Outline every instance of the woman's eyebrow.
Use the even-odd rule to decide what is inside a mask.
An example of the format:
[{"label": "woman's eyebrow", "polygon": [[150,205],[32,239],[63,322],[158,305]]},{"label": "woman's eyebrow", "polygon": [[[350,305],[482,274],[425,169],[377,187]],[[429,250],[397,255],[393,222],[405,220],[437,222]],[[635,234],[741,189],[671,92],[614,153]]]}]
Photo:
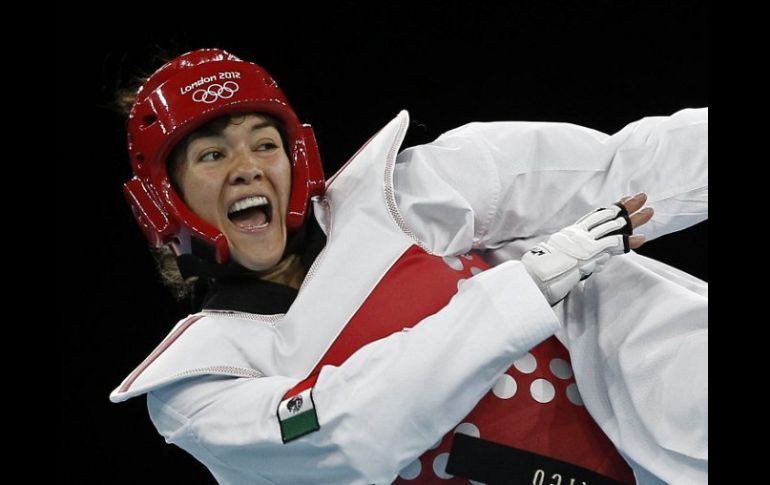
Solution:
[{"label": "woman's eyebrow", "polygon": [[[188,145],[197,140],[204,138],[220,138],[224,137],[224,128],[216,128],[209,126],[205,126],[196,131],[191,133],[187,139]],[[251,131],[257,131],[266,128],[275,127],[275,124],[268,121],[261,121],[256,123],[251,127]]]},{"label": "woman's eyebrow", "polygon": [[[223,129],[211,127],[204,127],[189,135],[188,143],[192,143],[192,142],[202,138],[215,137],[224,137]],[[272,127],[275,125],[273,123],[265,121],[256,123],[251,127],[251,131],[256,131],[268,127]]]},{"label": "woman's eyebrow", "polygon": [[255,131],[263,128],[270,127],[274,127],[274,124],[270,122],[264,121],[263,122],[259,122],[252,126],[251,131]]},{"label": "woman's eyebrow", "polygon": [[188,139],[188,143],[192,143],[192,142],[202,138],[217,137],[224,137],[223,130],[210,127],[204,127],[200,129],[189,135]]}]

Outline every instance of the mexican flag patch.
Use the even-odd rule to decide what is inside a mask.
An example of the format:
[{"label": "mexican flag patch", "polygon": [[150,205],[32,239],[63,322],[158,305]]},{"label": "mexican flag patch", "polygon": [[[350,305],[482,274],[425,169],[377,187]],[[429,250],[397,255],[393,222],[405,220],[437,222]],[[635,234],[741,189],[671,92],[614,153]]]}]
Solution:
[{"label": "mexican flag patch", "polygon": [[320,429],[316,412],[312,397],[313,386],[317,378],[317,374],[301,382],[287,392],[284,396],[278,408],[278,417],[280,425],[283,442],[286,443],[314,431]]}]

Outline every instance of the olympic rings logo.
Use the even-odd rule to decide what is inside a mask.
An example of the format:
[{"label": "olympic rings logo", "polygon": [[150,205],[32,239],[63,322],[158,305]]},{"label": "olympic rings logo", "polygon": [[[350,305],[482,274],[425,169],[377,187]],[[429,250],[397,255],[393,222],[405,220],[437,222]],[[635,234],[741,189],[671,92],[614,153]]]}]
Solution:
[{"label": "olympic rings logo", "polygon": [[192,100],[196,102],[201,102],[209,104],[213,103],[220,99],[230,99],[239,89],[239,85],[233,81],[227,81],[223,84],[216,83],[195,91],[192,95]]}]

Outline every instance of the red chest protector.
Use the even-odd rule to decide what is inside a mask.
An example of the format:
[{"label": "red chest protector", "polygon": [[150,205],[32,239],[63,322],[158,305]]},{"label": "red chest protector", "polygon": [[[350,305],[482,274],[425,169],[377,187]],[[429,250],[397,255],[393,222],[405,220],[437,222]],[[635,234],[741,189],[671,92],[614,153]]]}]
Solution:
[{"label": "red chest protector", "polygon": [[[571,464],[624,483],[634,483],[632,471],[582,405],[570,364],[568,352],[555,337],[550,337],[513,364],[464,420],[417,460],[404,469],[395,483],[443,484],[450,483],[468,483],[468,478],[489,477],[484,470],[461,479],[448,473],[445,468],[452,452],[451,461],[483,461],[482,468],[505,466],[510,461],[502,455],[490,460],[489,447],[510,452],[509,447]],[[323,365],[339,365],[358,349],[369,343],[416,324],[445,306],[457,291],[459,281],[490,267],[477,255],[443,258],[430,255],[414,245],[395,263],[358,310],[313,371],[318,372]],[[538,461],[526,461],[516,465],[515,476],[506,475],[505,483],[531,483],[537,485],[594,485],[598,481],[571,477],[570,472]],[[485,442],[464,436],[455,440],[455,432],[479,438]],[[453,440],[464,445],[453,449]]]}]

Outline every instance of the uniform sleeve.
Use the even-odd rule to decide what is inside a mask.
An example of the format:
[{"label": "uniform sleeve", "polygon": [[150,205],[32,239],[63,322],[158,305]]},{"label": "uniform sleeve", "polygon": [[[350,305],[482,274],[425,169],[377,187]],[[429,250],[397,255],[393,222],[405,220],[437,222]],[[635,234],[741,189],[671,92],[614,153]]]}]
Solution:
[{"label": "uniform sleeve", "polygon": [[669,117],[649,117],[630,124],[612,136],[590,129],[567,123],[515,122],[473,123],[446,133],[432,143],[407,149],[398,156],[394,177],[398,206],[402,216],[426,247],[438,254],[460,254],[472,249],[496,248],[510,241],[553,233],[570,224],[592,209],[613,203],[621,197],[643,191],[648,194],[648,205],[656,209],[655,217],[643,228],[648,240],[689,226],[708,218],[708,108],[682,110]]},{"label": "uniform sleeve", "polygon": [[554,308],[564,325],[558,336],[569,349],[576,380],[587,409],[638,473],[651,474],[666,483],[708,483],[708,284],[672,267],[637,254],[631,253],[609,263],[605,269],[577,286],[568,298]]},{"label": "uniform sleeve", "polygon": [[338,367],[323,366],[311,391],[320,429],[283,444],[277,410],[286,391],[297,385],[299,380],[280,376],[234,379],[208,377],[187,381],[153,391],[147,399],[153,422],[168,442],[179,445],[207,465],[221,483],[392,483],[399,471],[424,452],[467,415],[511,363],[560,328],[557,319],[521,264],[511,261],[466,280],[448,305],[415,326],[363,347]]}]

